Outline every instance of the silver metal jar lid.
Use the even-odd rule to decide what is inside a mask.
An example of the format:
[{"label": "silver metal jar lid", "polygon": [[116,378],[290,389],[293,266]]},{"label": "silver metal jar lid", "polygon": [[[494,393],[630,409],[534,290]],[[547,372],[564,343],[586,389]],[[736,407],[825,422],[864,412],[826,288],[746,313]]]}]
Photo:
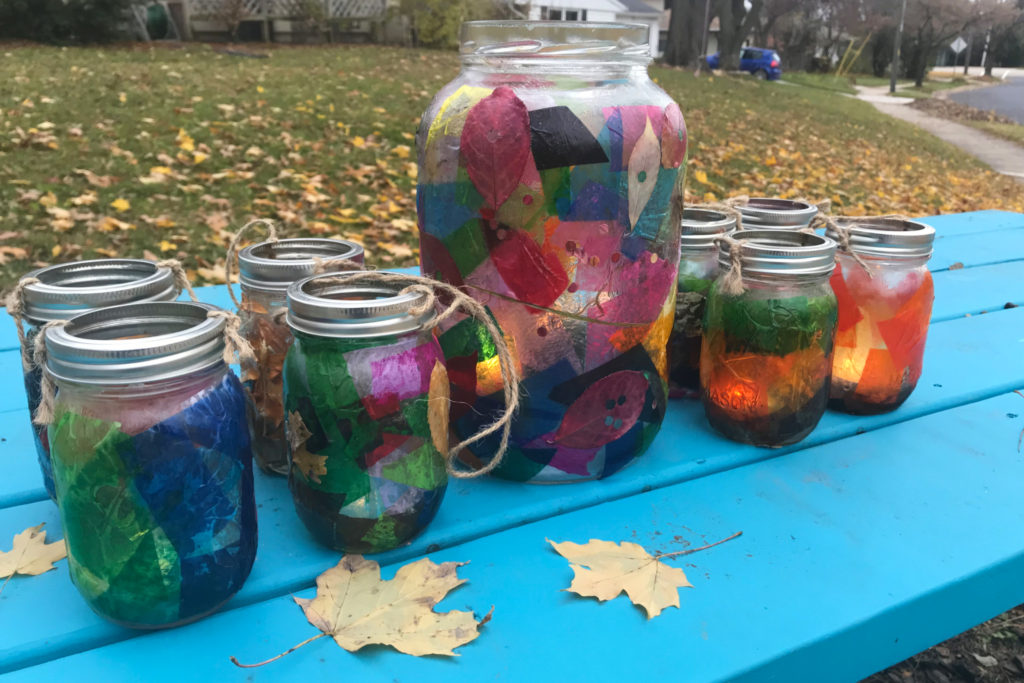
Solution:
[{"label": "silver metal jar lid", "polygon": [[773,198],[751,198],[746,205],[737,206],[743,217],[743,228],[762,228],[787,229],[800,228],[808,225],[818,212],[818,206],[804,201]]},{"label": "silver metal jar lid", "polygon": [[[789,276],[794,275],[830,275],[834,269],[837,244],[832,239],[814,234],[773,229],[738,230],[730,236],[740,243],[741,263],[744,274]],[[719,265],[724,271],[731,265],[730,244],[722,242],[719,249]]]},{"label": "silver metal jar lid", "polygon": [[[906,259],[928,259],[931,255],[936,232],[933,227],[916,221],[898,218],[869,217],[865,218],[847,217],[835,219],[839,226],[846,228],[849,232],[851,248],[859,255]],[[839,238],[834,227],[828,226],[825,235],[838,242]]]},{"label": "silver metal jar lid", "polygon": [[345,283],[346,273],[328,273],[310,277],[292,284],[288,289],[287,322],[294,330],[317,336],[344,338],[362,338],[401,334],[417,331],[435,317],[434,310],[429,310],[418,317],[409,313],[410,308],[423,304],[427,296],[419,292],[400,294],[402,286],[377,284]]},{"label": "silver metal jar lid", "polygon": [[317,258],[327,263],[337,260],[350,260],[361,264],[364,260],[364,251],[362,246],[352,241],[320,238],[282,239],[276,242],[264,242],[248,246],[239,252],[239,281],[242,288],[279,291],[284,292],[295,281],[313,275]]},{"label": "silver metal jar lid", "polygon": [[170,268],[158,267],[154,262],[140,259],[97,259],[49,266],[29,273],[23,277],[36,277],[39,281],[24,288],[25,318],[34,325],[56,320],[67,320],[91,310],[128,303],[152,301],[171,301],[180,294]]},{"label": "silver metal jar lid", "polygon": [[46,332],[47,366],[52,375],[60,380],[93,385],[118,385],[175,378],[203,370],[223,362],[225,319],[207,317],[210,310],[220,310],[211,305],[189,302],[144,302],[105,308],[79,315],[62,327],[51,327]]},{"label": "silver metal jar lid", "polygon": [[735,216],[719,211],[700,208],[684,208],[681,224],[681,245],[683,249],[713,248],[715,239],[719,236],[734,230],[737,222]]}]

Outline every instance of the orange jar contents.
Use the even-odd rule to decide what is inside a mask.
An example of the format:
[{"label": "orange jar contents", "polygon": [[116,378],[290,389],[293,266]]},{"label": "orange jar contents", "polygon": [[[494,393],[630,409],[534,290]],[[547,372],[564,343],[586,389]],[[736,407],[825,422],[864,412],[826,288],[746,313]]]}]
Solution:
[{"label": "orange jar contents", "polygon": [[932,277],[926,265],[931,255],[935,229],[918,222],[897,218],[858,218],[838,221],[827,233],[841,244],[831,284],[837,298],[839,314],[835,345],[829,406],[834,409],[856,414],[882,413],[897,409],[913,391],[921,375],[924,349],[934,296]]}]

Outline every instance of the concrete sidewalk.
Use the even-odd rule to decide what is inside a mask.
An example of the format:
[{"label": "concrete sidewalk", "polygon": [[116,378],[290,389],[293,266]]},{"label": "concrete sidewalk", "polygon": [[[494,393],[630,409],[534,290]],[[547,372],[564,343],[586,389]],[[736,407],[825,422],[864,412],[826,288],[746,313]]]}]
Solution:
[{"label": "concrete sidewalk", "polygon": [[887,87],[858,87],[858,98],[872,103],[879,111],[913,124],[968,153],[988,165],[996,172],[1013,177],[1024,184],[1024,147],[1007,140],[965,125],[930,115],[908,106],[912,98],[889,97]]}]

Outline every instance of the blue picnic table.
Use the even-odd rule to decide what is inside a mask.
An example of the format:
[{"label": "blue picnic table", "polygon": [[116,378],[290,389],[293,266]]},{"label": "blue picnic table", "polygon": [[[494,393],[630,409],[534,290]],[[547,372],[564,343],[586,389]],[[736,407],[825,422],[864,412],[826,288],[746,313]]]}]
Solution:
[{"label": "blue picnic table", "polygon": [[[863,418],[829,412],[809,438],[794,446],[770,451],[731,443],[709,430],[698,401],[675,400],[649,453],[610,480],[564,486],[532,486],[496,480],[453,481],[435,522],[407,547],[376,556],[386,578],[415,557],[470,563],[459,570],[469,582],[442,601],[437,610],[472,609],[481,617],[494,605],[494,619],[455,658],[407,656],[380,646],[349,654],[324,637],[261,669],[236,669],[229,656],[251,663],[272,656],[316,634],[291,596],[312,597],[315,576],[338,562],[338,554],[314,544],[295,514],[285,480],[256,473],[260,532],[258,560],[246,585],[221,611],[195,624],[167,631],[141,632],[114,626],[92,613],[71,584],[64,560],[56,570],[36,577],[13,577],[0,596],[0,674],[11,681],[90,680],[300,680],[306,678],[369,681],[480,680],[609,680],[636,675],[698,681],[855,681],[1024,602],[1024,457],[1018,444],[1024,420],[1024,350],[1024,309],[1004,306],[1024,303],[1024,215],[995,210],[926,219],[938,232],[933,260],[936,300],[921,382],[907,403],[894,413]],[[564,592],[573,577],[567,562],[544,541],[630,540],[658,553],[711,543],[739,531],[739,539],[671,561],[685,569],[694,588],[680,589],[681,606],[650,621],[623,597],[605,603]],[[5,315],[0,325],[0,363],[8,384],[0,399],[0,550],[24,528],[45,522],[50,539],[61,538],[59,515],[41,487],[22,388],[15,330]],[[224,286],[198,289],[203,301],[229,306]]]}]

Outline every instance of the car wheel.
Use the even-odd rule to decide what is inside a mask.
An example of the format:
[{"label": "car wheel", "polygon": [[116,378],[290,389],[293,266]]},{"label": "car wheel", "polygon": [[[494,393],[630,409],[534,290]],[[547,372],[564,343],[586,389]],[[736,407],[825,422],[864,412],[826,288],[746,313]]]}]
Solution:
[{"label": "car wheel", "polygon": [[763,70],[758,70],[754,72],[754,77],[758,80],[766,80],[768,75],[766,71],[762,69]]}]

